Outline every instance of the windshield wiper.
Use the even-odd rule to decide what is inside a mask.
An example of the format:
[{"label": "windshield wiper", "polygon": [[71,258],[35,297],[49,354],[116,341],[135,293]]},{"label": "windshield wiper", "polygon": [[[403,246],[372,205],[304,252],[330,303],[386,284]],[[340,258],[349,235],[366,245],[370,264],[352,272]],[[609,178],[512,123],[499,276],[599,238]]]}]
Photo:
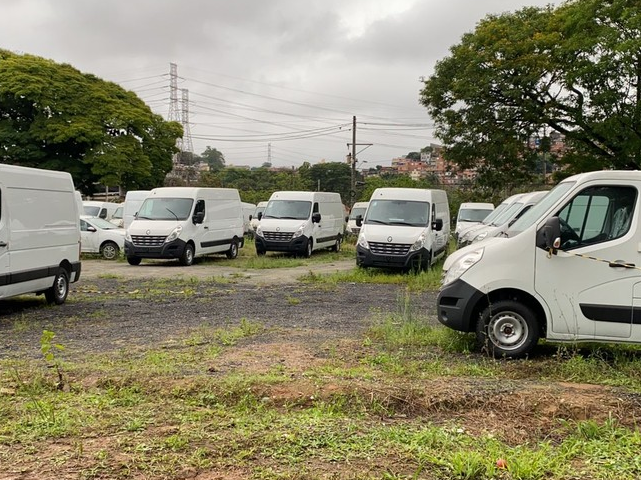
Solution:
[{"label": "windshield wiper", "polygon": [[368,219],[367,222],[368,223],[375,223],[385,225],[389,225],[389,223],[384,221],[372,219]]}]

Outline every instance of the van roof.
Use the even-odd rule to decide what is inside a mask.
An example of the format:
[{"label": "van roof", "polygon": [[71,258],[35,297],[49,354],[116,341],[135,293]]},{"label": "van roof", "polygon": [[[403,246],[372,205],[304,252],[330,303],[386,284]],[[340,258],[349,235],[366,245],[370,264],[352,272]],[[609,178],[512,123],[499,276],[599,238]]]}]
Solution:
[{"label": "van roof", "polygon": [[443,199],[447,198],[446,192],[443,190],[433,189],[411,188],[384,187],[382,188],[377,188],[372,194],[370,200],[377,198],[402,199],[403,200],[421,200],[430,201],[433,197],[437,196]]},{"label": "van roof", "polygon": [[483,202],[466,202],[460,204],[460,208],[467,208],[486,209],[493,209],[495,208],[493,203]]}]

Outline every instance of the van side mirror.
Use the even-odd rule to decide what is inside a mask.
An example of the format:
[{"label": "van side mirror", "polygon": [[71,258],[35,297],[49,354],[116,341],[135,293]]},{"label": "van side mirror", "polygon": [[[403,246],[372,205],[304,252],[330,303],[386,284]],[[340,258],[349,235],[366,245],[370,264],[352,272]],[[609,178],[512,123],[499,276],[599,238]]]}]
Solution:
[{"label": "van side mirror", "polygon": [[312,214],[312,223],[320,223],[321,219],[321,214],[318,212]]},{"label": "van side mirror", "polygon": [[205,213],[201,211],[196,213],[192,216],[192,222],[195,224],[202,224],[204,220],[204,217]]},{"label": "van side mirror", "polygon": [[248,218],[249,221],[251,221],[253,217],[254,216],[250,214]]},{"label": "van side mirror", "polygon": [[348,222],[349,220],[349,216],[345,216],[345,222]]},{"label": "van side mirror", "polygon": [[361,227],[363,222],[363,218],[362,215],[357,215],[355,219],[356,225],[359,227]]},{"label": "van side mirror", "polygon": [[555,250],[559,248],[561,243],[561,230],[559,216],[555,216],[547,219],[543,226],[537,231],[536,247],[548,250],[552,249]]},{"label": "van side mirror", "polygon": [[261,212],[259,212],[257,216],[258,220],[260,221],[262,219],[263,213]]},{"label": "van side mirror", "polygon": [[98,230],[95,227],[91,226],[87,226],[87,231],[90,232],[95,232]]},{"label": "van side mirror", "polygon": [[437,231],[441,231],[443,228],[443,220],[442,218],[438,218],[434,220],[431,225],[432,230]]}]

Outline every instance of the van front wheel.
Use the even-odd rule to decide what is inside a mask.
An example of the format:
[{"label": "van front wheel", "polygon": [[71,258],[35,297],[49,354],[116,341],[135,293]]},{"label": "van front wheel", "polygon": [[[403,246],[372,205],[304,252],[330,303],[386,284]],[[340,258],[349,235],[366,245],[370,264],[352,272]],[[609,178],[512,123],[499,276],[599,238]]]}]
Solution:
[{"label": "van front wheel", "polygon": [[127,260],[130,265],[135,266],[139,265],[141,262],[141,257],[133,256],[127,256]]},{"label": "van front wheel", "polygon": [[119,254],[120,250],[117,244],[113,242],[109,241],[103,244],[100,249],[101,254],[105,259],[110,260],[116,259]]},{"label": "van front wheel", "polygon": [[192,245],[190,244],[186,244],[184,248],[183,252],[179,259],[180,264],[184,266],[190,266],[193,264],[194,260],[194,249]]},{"label": "van front wheel", "polygon": [[228,251],[226,253],[226,257],[229,259],[233,259],[237,258],[238,254],[238,244],[236,240],[233,240]]},{"label": "van front wheel", "polygon": [[313,248],[313,240],[310,238],[307,243],[305,249],[304,254],[306,258],[310,258],[312,254]]},{"label": "van front wheel", "polygon": [[48,303],[54,303],[58,305],[64,303],[67,297],[69,288],[69,282],[67,274],[64,269],[60,268],[54,279],[53,285],[45,291],[45,298]]},{"label": "van front wheel", "polygon": [[489,305],[483,312],[477,324],[476,335],[479,346],[495,357],[517,358],[522,357],[530,353],[537,343],[539,338],[539,326],[535,315],[529,307],[512,300],[501,300]]}]

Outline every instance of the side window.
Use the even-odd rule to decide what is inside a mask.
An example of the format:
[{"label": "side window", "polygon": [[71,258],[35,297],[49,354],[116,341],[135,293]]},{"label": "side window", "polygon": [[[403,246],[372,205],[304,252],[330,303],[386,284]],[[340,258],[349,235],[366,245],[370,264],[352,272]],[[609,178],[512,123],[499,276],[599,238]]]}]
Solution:
[{"label": "side window", "polygon": [[431,222],[434,222],[436,219],[437,218],[436,213],[436,204],[434,203],[432,203],[431,214]]},{"label": "side window", "polygon": [[205,213],[205,201],[203,200],[197,200],[194,210],[194,214],[200,213],[201,212]]},{"label": "side window", "polygon": [[88,231],[88,226],[87,222],[81,219],[80,222],[80,230],[83,231]]},{"label": "side window", "polygon": [[637,192],[635,188],[622,186],[601,186],[588,188],[580,193],[558,213],[561,225],[561,249],[571,249],[607,241],[622,237],[628,232],[636,203]]},{"label": "side window", "polygon": [[105,208],[100,209],[99,218],[106,219],[107,217],[107,209]]},{"label": "side window", "polygon": [[314,202],[313,207],[313,212],[311,213],[319,213],[319,204],[318,202]]}]

